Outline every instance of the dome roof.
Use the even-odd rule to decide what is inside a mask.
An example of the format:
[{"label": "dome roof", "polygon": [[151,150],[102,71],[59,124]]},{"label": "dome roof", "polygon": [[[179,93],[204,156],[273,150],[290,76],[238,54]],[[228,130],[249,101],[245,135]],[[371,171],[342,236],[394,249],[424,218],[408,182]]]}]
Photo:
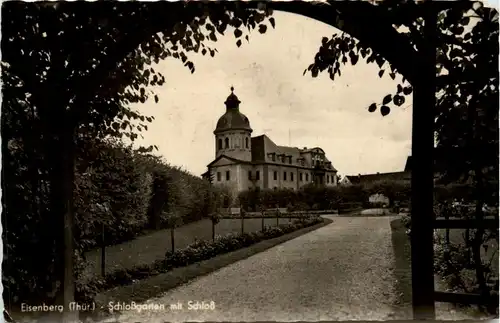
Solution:
[{"label": "dome roof", "polygon": [[238,111],[227,111],[224,115],[219,118],[215,131],[215,132],[219,132],[227,130],[247,130],[252,131],[248,118],[246,116]]},{"label": "dome roof", "polygon": [[243,130],[252,131],[248,118],[243,114],[239,110],[239,103],[241,103],[235,94],[233,92],[235,88],[231,87],[231,93],[225,102],[226,106],[226,113],[222,116],[219,119],[214,133],[217,133],[228,130]]}]

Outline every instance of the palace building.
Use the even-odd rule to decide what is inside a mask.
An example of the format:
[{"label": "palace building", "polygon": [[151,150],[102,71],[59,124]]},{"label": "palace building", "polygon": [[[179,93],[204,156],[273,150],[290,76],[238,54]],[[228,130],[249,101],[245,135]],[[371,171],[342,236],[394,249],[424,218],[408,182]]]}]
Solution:
[{"label": "palace building", "polygon": [[256,188],[265,189],[277,189],[286,188],[296,190],[307,184],[312,184],[318,186],[337,186],[337,172],[320,147],[300,149],[296,147],[278,146],[266,135],[252,137],[252,131],[248,118],[240,112],[240,101],[231,88],[231,93],[225,102],[226,112],[219,119],[214,133],[215,137],[215,158],[208,166],[207,172],[202,175],[205,179],[210,179],[214,185],[227,185],[234,193]]}]

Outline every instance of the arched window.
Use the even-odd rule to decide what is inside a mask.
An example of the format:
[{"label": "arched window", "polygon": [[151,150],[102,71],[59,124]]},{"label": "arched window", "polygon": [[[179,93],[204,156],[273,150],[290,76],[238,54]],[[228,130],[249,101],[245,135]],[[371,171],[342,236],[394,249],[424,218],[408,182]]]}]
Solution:
[{"label": "arched window", "polygon": [[218,139],[218,147],[217,145],[219,151],[220,150],[223,148],[223,143],[222,139]]},{"label": "arched window", "polygon": [[245,146],[248,150],[249,146],[249,141],[247,136],[245,139]]},{"label": "arched window", "polygon": [[226,137],[225,140],[225,148],[229,148],[229,138]]}]

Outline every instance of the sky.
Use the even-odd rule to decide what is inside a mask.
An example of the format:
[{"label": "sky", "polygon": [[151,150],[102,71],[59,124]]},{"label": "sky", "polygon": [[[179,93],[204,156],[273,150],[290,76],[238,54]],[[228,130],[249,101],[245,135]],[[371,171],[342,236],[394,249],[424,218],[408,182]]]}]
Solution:
[{"label": "sky", "polygon": [[198,176],[206,171],[206,167],[215,157],[214,131],[217,121],[225,112],[224,101],[230,93],[231,85],[241,102],[240,111],[248,117],[255,136],[265,134],[278,145],[301,147],[321,147],[340,175],[350,175],[399,171],[404,169],[407,156],[411,154],[411,97],[400,107],[392,107],[390,115],[383,117],[379,112],[369,113],[366,108],[373,102],[380,102],[385,95],[395,91],[399,78],[392,80],[388,75],[378,78],[378,66],[360,61],[356,66],[344,65],[341,76],[332,81],[326,72],[313,79],[310,73],[303,75],[304,69],[311,64],[324,36],[329,37],[334,33],[340,33],[337,29],[312,19],[290,13],[274,12],[276,29],[269,28],[265,35],[254,31],[250,36],[250,42],[243,41],[243,45],[238,48],[231,28],[215,43],[210,43],[219,50],[214,57],[192,54],[188,57],[194,62],[196,69],[194,75],[178,60],[171,58],[166,59],[155,66],[166,78],[165,85],[153,89],[160,99],[156,105],[153,99],[134,107],[145,115],[151,115],[156,118],[137,143],[141,145],[157,145],[159,149],[157,153],[165,158],[170,164],[178,166]]}]

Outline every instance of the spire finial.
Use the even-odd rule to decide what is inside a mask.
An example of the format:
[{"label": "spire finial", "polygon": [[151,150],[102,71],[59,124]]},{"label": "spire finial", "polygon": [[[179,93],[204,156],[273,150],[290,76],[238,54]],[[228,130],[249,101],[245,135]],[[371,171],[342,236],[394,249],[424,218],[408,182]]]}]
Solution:
[{"label": "spire finial", "polygon": [[232,85],[230,89],[231,91],[232,94],[234,90],[234,87]]}]

